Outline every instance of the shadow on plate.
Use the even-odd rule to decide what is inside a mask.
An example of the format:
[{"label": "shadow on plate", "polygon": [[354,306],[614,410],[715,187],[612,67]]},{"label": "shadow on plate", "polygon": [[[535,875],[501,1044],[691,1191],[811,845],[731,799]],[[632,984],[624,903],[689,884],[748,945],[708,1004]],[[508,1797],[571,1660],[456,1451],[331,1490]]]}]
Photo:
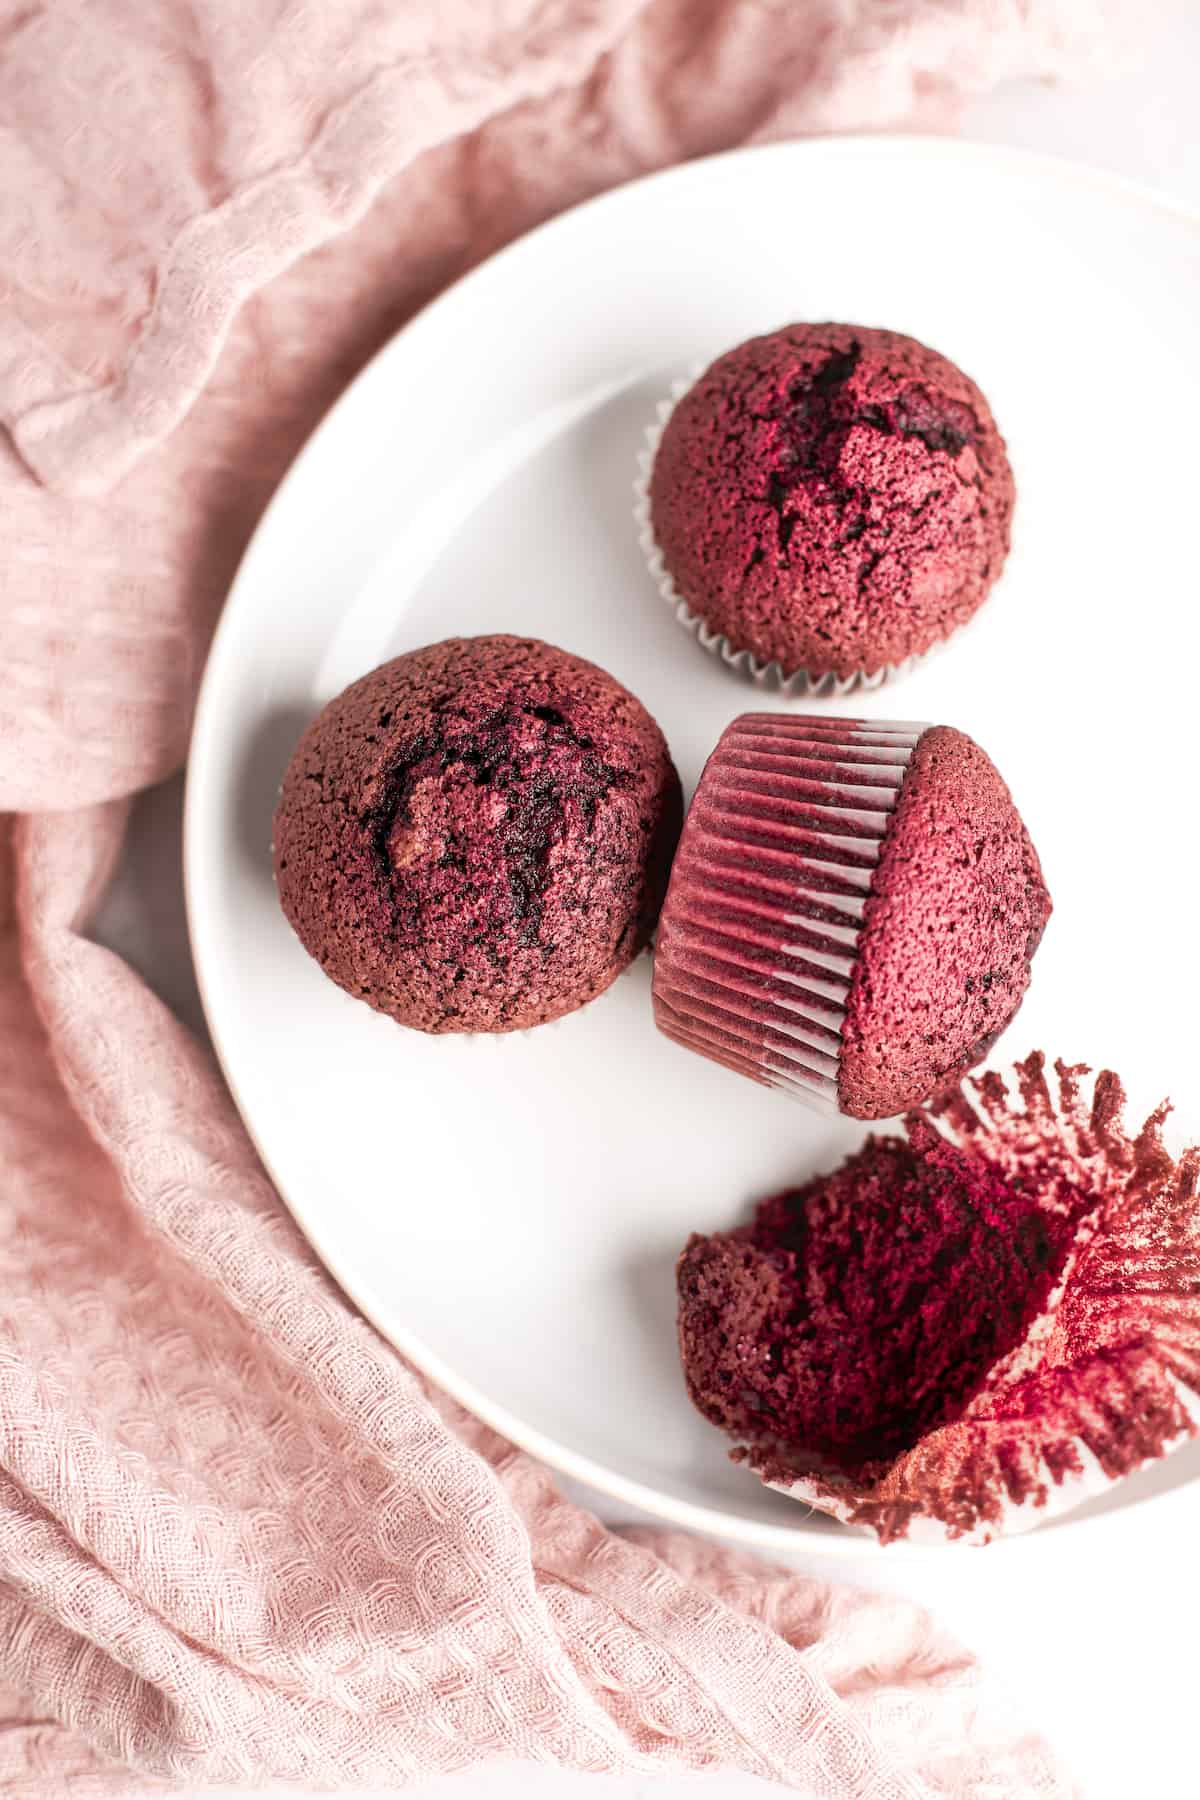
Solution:
[{"label": "shadow on plate", "polygon": [[237,777],[237,790],[233,806],[236,844],[239,856],[258,882],[273,883],[272,844],[273,819],[283,775],[298,741],[314,711],[290,707],[263,714],[249,739]]},{"label": "shadow on plate", "polygon": [[1167,1456],[1118,1482],[1111,1490],[1038,1529],[1049,1533],[1057,1532],[1073,1522],[1097,1518],[1137,1505],[1200,1480],[1200,1440],[1193,1440],[1184,1444]]}]

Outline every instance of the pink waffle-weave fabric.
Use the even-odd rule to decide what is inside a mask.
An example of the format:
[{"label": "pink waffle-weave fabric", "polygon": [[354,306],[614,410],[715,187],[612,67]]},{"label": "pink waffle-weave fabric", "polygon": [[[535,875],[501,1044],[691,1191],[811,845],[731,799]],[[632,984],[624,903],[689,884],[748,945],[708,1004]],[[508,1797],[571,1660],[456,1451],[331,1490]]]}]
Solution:
[{"label": "pink waffle-weave fabric", "polygon": [[1005,76],[1083,67],[1104,32],[1095,10],[1066,0],[742,0],[344,1],[336,7],[257,0],[0,1],[0,543],[0,1145],[0,1792],[13,1796],[104,1794],[268,1781],[322,1789],[401,1783],[503,1753],[592,1770],[735,1766],[823,1797],[1056,1795],[1070,1791],[1041,1740],[994,1719],[974,1663],[912,1607],[825,1586],[667,1532],[615,1534],[560,1497],[545,1473],[422,1383],[356,1316],[315,1263],[268,1185],[210,1059],[128,967],[85,934],[120,848],[129,796],[179,766],[208,639],[236,561],[269,494],[314,420],[371,352],[444,282],[524,227],[586,194],[681,156],[773,134],[946,119],[952,97]]}]

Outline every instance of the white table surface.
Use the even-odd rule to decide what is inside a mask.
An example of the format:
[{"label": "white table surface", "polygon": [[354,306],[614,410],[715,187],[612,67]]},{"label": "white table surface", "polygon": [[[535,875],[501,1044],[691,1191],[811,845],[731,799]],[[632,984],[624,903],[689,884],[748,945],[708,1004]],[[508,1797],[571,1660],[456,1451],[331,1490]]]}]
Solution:
[{"label": "white table surface", "polygon": [[[1195,1738],[1198,1691],[1194,1622],[1200,1612],[1199,1489],[1184,1489],[1102,1522],[984,1551],[945,1551],[915,1560],[860,1554],[792,1560],[818,1576],[895,1589],[928,1605],[950,1629],[979,1652],[1025,1718],[1037,1723],[1058,1746],[1090,1800],[1181,1800],[1200,1793],[1200,1757]],[[967,136],[1056,153],[1113,169],[1200,209],[1200,129],[1196,125],[1195,86],[1200,67],[1200,7],[1195,0],[1165,0],[1141,11],[1146,24],[1161,20],[1132,67],[1081,93],[1021,84],[972,104],[964,122]],[[179,869],[181,782],[173,781],[144,798],[136,812],[128,851],[100,923],[100,935],[129,958],[192,1025],[203,1028],[187,947]],[[685,1781],[578,1777],[522,1766],[497,1765],[407,1791],[416,1799],[531,1800],[631,1800],[651,1793],[666,1800],[685,1791]],[[768,1787],[747,1776],[687,1778],[686,1793],[721,1800],[748,1800]],[[579,1492],[578,1499],[612,1520],[617,1511],[597,1496]]]}]

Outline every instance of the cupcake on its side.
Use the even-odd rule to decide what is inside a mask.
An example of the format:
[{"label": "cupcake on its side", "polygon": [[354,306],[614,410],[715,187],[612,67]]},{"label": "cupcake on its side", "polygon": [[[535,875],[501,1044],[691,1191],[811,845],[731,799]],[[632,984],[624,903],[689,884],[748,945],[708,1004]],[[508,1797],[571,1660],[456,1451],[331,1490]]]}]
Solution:
[{"label": "cupcake on its side", "polygon": [[775,671],[788,682],[877,680],[942,641],[974,614],[999,574],[1008,550],[1015,489],[1003,442],[982,392],[955,364],[915,340],[894,332],[836,324],[797,324],[748,341],[722,356],[676,401],[654,449],[645,500],[659,581],[706,647]]},{"label": "cupcake on its side", "polygon": [[671,1038],[758,1081],[860,1119],[893,1117],[949,1086],[984,1056],[1021,1004],[1051,904],[1035,849],[998,771],[970,737],[947,727],[748,713],[727,728],[705,768],[685,824],[658,932],[653,992],[657,1024]]},{"label": "cupcake on its side", "polygon": [[403,1024],[429,1032],[502,1032],[526,1028],[567,1014],[603,991],[649,942],[665,888],[683,811],[678,778],[661,731],[639,702],[613,678],[589,662],[536,640],[492,636],[446,641],[397,658],[360,679],[324,708],[302,736],[284,779],[274,830],[275,869],[281,906],[304,946],[336,984]]}]

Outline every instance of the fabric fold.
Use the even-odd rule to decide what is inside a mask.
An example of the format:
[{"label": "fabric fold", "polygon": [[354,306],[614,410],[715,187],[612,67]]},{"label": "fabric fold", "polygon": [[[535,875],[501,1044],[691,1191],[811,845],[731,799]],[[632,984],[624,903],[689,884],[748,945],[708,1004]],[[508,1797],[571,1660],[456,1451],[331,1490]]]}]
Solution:
[{"label": "fabric fold", "polygon": [[1002,79],[1093,67],[1112,22],[1097,0],[814,0],[495,0],[489,7],[354,0],[335,8],[280,6],[276,0],[96,0],[89,6],[0,7],[0,158],[10,202],[0,218],[0,630],[0,810],[0,905],[0,1792],[18,1800],[272,1782],[305,1790],[403,1784],[500,1754],[595,1771],[736,1767],[827,1800],[1063,1796],[1070,1788],[1044,1743],[994,1712],[975,1663],[915,1607],[843,1591],[668,1532],[612,1533],[561,1496],[546,1473],[421,1381],[353,1311],[320,1269],[269,1185],[211,1059],[120,959],[85,935],[121,846],[127,799],[181,765],[209,638],[244,546],[289,461],[346,382],[423,302],[507,240],[571,203],[679,157],[798,132],[953,123],[956,100]]},{"label": "fabric fold", "polygon": [[[913,1607],[837,1591],[667,1531],[618,1536],[560,1497],[545,1472],[423,1384],[349,1307],[318,1267],[270,1188],[207,1056],[113,954],[78,934],[77,923],[115,846],[121,807],[22,821],[15,835],[18,931],[6,934],[0,985],[3,1092],[24,1102],[0,1115],[7,1180],[0,1366],[0,1680],[45,1697],[89,1783],[104,1766],[118,1791],[126,1769],[168,1783],[284,1781],[313,1789],[399,1783],[501,1753],[598,1770],[733,1766],[818,1795],[992,1794],[998,1757],[1034,1794],[1067,1792],[1044,1745],[982,1719],[976,1666]],[[0,1733],[0,1777],[14,1793],[46,1737],[18,1722]]]}]

